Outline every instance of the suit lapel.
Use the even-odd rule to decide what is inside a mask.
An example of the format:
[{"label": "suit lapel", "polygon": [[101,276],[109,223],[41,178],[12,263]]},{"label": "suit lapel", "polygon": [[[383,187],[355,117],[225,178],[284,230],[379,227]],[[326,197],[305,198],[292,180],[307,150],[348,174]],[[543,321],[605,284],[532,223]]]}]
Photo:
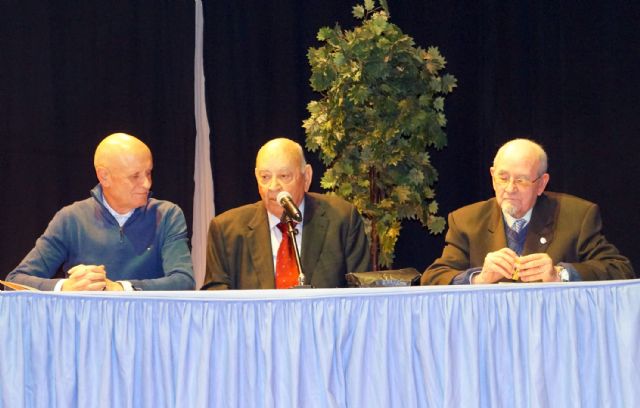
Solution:
[{"label": "suit lapel", "polygon": [[316,200],[310,195],[306,193],[305,198],[305,212],[304,217],[301,261],[306,280],[305,284],[311,284],[312,276],[320,258],[324,244],[327,229],[329,221],[326,216],[326,210],[323,202]]},{"label": "suit lapel", "polygon": [[251,256],[253,267],[253,271],[256,275],[257,283],[258,288],[268,289],[275,288],[275,283],[271,241],[267,213],[261,201],[256,207],[255,215],[248,225],[249,230],[247,236],[249,246],[247,247],[251,248]]},{"label": "suit lapel", "polygon": [[507,246],[507,242],[504,230],[505,227],[501,210],[494,198],[494,204],[489,219],[488,228],[489,236],[488,234],[487,250],[483,251],[485,255],[489,252],[493,252],[498,250]]},{"label": "suit lapel", "polygon": [[542,253],[546,251],[554,236],[554,224],[556,217],[556,203],[549,199],[543,194],[538,198],[533,210],[531,220],[528,229],[524,247],[523,254]]}]

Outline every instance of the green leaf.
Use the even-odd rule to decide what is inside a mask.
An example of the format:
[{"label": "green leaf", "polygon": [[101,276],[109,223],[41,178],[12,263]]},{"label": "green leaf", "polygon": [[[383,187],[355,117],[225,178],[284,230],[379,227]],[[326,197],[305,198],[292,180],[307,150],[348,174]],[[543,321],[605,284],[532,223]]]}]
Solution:
[{"label": "green leaf", "polygon": [[385,209],[390,209],[394,207],[394,201],[390,199],[382,199],[378,204],[378,208]]},{"label": "green leaf", "polygon": [[324,174],[322,178],[321,179],[321,186],[322,188],[331,190],[331,189],[335,188],[337,181],[335,177],[335,175],[332,169],[328,169]]},{"label": "green leaf", "polygon": [[449,74],[447,74],[442,77],[442,92],[447,93],[448,93],[452,92],[455,87],[457,87],[457,79],[453,76]]},{"label": "green leaf", "polygon": [[429,217],[428,221],[427,222],[427,227],[432,234],[439,234],[443,232],[446,225],[445,219],[442,217]]},{"label": "green leaf", "polygon": [[358,19],[360,19],[364,18],[365,12],[365,10],[363,6],[361,5],[357,5],[353,7],[353,11],[352,12],[354,17]]},{"label": "green leaf", "polygon": [[399,185],[401,186],[396,186],[393,191],[393,194],[396,198],[399,203],[403,203],[408,201],[410,197],[411,191],[411,190],[408,186],[404,185]]},{"label": "green leaf", "polygon": [[352,185],[347,183],[344,183],[339,186],[339,194],[343,197],[348,197],[351,195],[352,191]]},{"label": "green leaf", "polygon": [[410,170],[409,175],[409,179],[413,185],[418,185],[422,184],[424,180],[424,176],[423,172],[416,168],[414,168]]},{"label": "green leaf", "polygon": [[365,0],[364,3],[364,8],[368,11],[370,11],[374,9],[375,5],[373,0]]},{"label": "green leaf", "polygon": [[331,28],[327,27],[323,27],[321,28],[320,28],[317,35],[317,39],[320,41],[324,41],[327,39],[335,36],[335,32]]},{"label": "green leaf", "polygon": [[444,98],[442,97],[436,97],[433,103],[433,108],[437,111],[443,111],[444,109]]},{"label": "green leaf", "polygon": [[374,14],[371,21],[372,21],[374,31],[376,35],[379,35],[387,29],[388,23],[386,14],[379,12]]}]

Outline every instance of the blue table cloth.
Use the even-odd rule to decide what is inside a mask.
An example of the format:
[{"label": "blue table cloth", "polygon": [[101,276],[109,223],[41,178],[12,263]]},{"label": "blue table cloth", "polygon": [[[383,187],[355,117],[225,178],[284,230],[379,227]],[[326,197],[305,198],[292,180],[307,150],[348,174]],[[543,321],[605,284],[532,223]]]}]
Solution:
[{"label": "blue table cloth", "polygon": [[640,407],[640,280],[560,284],[526,284],[356,289],[200,292],[73,293],[0,292],[0,407],[484,407]]}]

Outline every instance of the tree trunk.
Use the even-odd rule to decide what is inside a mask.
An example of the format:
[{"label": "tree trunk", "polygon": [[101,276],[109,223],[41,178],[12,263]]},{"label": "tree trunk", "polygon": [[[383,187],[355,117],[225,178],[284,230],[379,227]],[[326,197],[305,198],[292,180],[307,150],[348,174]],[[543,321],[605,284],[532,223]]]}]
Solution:
[{"label": "tree trunk", "polygon": [[[371,227],[370,258],[372,270],[377,271],[379,270],[378,255],[379,239],[377,229],[377,217],[371,217]],[[379,201],[379,192],[377,186],[377,173],[375,168],[371,167],[369,172],[370,200],[373,205],[377,205]]]}]

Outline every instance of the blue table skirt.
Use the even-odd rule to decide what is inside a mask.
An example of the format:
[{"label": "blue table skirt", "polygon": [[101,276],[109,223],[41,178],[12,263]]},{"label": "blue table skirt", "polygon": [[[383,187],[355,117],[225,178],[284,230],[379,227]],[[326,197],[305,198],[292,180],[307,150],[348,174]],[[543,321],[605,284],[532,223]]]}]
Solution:
[{"label": "blue table skirt", "polygon": [[492,285],[488,286],[264,291],[91,293],[0,292],[0,407],[449,407],[640,407],[640,280],[589,283]]}]

